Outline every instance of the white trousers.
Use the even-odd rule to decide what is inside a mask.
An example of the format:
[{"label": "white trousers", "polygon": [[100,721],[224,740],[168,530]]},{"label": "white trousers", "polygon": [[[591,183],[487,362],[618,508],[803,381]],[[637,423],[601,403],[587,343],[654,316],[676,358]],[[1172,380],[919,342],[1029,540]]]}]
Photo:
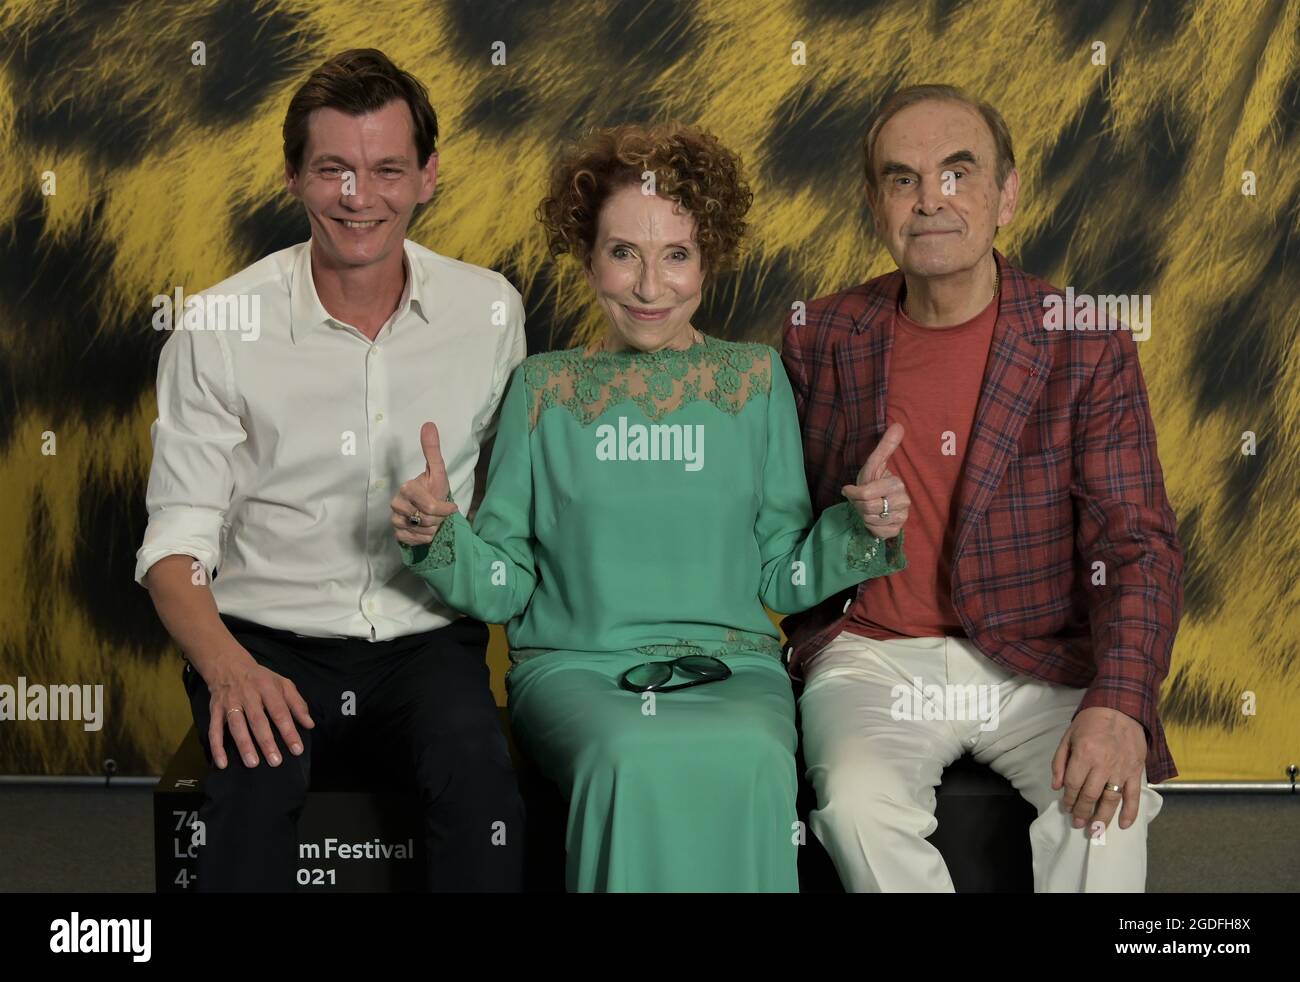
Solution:
[{"label": "white trousers", "polygon": [[1076,830],[1061,803],[1064,790],[1052,791],[1051,760],[1086,690],[1042,681],[1008,671],[986,657],[967,639],[942,637],[875,641],[844,631],[808,665],[800,705],[807,776],[816,790],[819,806],[811,815],[811,828],[828,851],[846,889],[855,892],[954,892],[953,883],[940,853],[925,839],[937,828],[935,791],[944,768],[966,752],[1005,777],[1039,813],[1029,828],[1035,892],[1141,892],[1145,889],[1147,824],[1158,815],[1163,799],[1147,785],[1145,771],[1138,820],[1127,829],[1119,829],[1119,808],[1101,839],[1093,840],[1088,826]]}]

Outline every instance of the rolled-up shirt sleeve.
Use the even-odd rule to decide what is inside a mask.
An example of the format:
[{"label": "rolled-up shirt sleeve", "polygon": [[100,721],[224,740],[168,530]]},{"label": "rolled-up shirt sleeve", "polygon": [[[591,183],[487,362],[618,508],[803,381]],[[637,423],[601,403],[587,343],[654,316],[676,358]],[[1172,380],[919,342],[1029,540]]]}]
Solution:
[{"label": "rolled-up shirt sleeve", "polygon": [[202,563],[210,579],[220,560],[221,532],[234,490],[233,452],[248,437],[235,407],[233,366],[221,332],[177,330],[169,337],[160,354],[157,377],[158,416],[150,429],[154,453],[146,494],[148,522],[142,545],[137,553],[135,581],[141,583],[150,566],[169,555],[190,555]]}]

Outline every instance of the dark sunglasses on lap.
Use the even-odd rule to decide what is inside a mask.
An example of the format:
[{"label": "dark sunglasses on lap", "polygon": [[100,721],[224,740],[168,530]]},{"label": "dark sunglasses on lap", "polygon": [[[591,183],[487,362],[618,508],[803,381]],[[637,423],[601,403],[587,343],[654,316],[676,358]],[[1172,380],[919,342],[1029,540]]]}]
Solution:
[{"label": "dark sunglasses on lap", "polygon": [[[621,675],[620,683],[622,687],[634,692],[668,692],[726,679],[732,675],[730,668],[718,658],[706,655],[687,655],[668,661],[647,662],[629,669]],[[676,671],[690,677],[688,681],[668,685]]]}]

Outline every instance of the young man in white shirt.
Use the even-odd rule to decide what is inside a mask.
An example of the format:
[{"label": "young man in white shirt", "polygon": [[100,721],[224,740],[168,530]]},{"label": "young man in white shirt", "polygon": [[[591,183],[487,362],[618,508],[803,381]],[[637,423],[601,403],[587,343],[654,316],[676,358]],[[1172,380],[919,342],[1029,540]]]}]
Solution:
[{"label": "young man in white shirt", "polygon": [[160,356],[153,461],[147,495],[149,522],[137,560],[136,579],[149,590],[160,618],[187,658],[184,681],[209,761],[197,884],[204,890],[293,890],[296,864],[296,821],[308,790],[356,778],[419,792],[430,889],[443,890],[519,890],[523,811],[485,667],[486,627],[444,607],[421,581],[407,572],[392,538],[389,502],[394,489],[424,460],[419,433],[425,420],[437,423],[455,499],[475,500],[506,381],[526,353],[521,296],[501,274],[443,257],[404,238],[413,211],[433,196],[437,174],[437,121],[423,86],[376,49],[346,51],[317,68],[291,100],[283,128],[287,188],[305,206],[312,239],[269,256],[188,302]]}]

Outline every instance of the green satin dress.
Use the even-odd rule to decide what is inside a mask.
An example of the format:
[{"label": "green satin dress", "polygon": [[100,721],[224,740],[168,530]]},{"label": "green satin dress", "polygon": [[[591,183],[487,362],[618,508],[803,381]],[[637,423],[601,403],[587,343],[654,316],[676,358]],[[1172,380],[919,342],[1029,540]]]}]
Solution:
[{"label": "green satin dress", "polygon": [[[484,499],[472,525],[459,512],[443,523],[431,546],[401,547],[405,561],[448,605],[486,622],[506,624],[513,665],[506,678],[512,726],[518,745],[564,793],[568,802],[567,885],[571,891],[794,891],[798,889],[794,703],[776,629],[766,611],[797,612],[865,579],[904,568],[901,537],[883,542],[872,535],[847,501],[833,506],[813,523],[793,394],[776,351],[764,345],[706,338],[689,349],[647,353],[563,351],[534,355],[516,369],[504,401]],[[637,664],[699,653],[717,655],[734,673],[728,679],[651,697],[620,688],[620,675]]]}]

